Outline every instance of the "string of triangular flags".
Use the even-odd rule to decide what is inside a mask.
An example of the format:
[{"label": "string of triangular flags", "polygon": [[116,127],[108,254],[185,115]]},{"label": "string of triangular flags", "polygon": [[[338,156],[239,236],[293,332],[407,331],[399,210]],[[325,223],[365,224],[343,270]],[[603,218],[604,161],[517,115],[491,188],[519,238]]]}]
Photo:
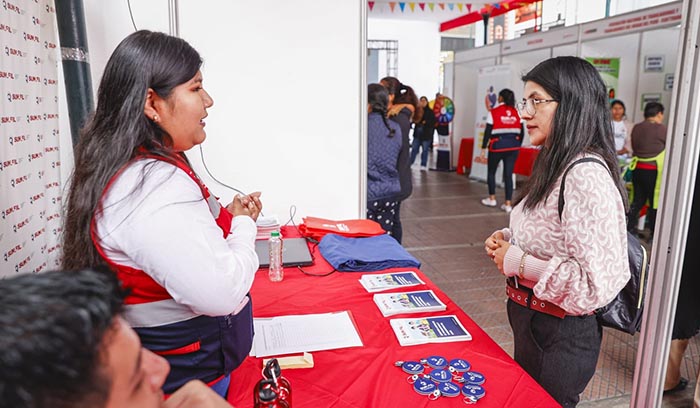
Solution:
[{"label": "string of triangular flags", "polygon": [[[406,12],[408,5],[408,10],[415,13],[417,5],[419,10],[423,12],[427,11],[434,12],[436,9],[444,11],[457,11],[461,13],[465,11],[471,14],[473,6],[471,3],[434,2],[402,2],[394,1],[386,2],[368,1],[369,10],[374,11],[376,5],[381,5],[388,4],[389,8],[391,12]],[[517,8],[528,3],[510,2],[500,3],[484,4],[483,7],[489,11],[492,9],[500,9],[502,6],[504,9]]]}]

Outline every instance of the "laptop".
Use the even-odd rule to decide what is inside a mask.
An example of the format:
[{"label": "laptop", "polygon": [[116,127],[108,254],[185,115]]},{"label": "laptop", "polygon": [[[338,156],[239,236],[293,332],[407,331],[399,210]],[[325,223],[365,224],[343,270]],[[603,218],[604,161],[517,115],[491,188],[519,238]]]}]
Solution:
[{"label": "laptop", "polygon": [[[293,266],[308,266],[314,263],[305,238],[283,238],[283,250],[282,259],[284,267]],[[269,267],[269,240],[257,240],[255,243],[255,249],[259,259],[260,267]]]}]

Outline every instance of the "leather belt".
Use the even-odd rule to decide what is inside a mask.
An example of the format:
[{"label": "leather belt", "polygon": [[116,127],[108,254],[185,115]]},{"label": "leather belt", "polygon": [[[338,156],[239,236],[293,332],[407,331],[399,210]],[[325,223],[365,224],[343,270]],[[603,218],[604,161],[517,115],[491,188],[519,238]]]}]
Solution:
[{"label": "leather belt", "polygon": [[558,306],[550,302],[537,298],[530,288],[518,288],[514,287],[513,278],[507,279],[506,291],[508,298],[516,303],[529,309],[551,315],[561,319],[562,319],[569,314],[567,312]]}]

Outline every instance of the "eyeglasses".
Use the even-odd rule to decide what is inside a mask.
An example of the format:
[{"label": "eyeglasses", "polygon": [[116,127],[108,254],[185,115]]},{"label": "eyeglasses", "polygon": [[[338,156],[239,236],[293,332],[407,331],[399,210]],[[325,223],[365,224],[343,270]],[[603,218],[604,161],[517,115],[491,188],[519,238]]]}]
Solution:
[{"label": "eyeglasses", "polygon": [[524,112],[529,116],[534,116],[537,111],[536,105],[543,103],[556,102],[560,101],[553,99],[539,99],[531,98],[525,99],[525,97],[522,101],[517,103],[516,107],[521,116]]}]

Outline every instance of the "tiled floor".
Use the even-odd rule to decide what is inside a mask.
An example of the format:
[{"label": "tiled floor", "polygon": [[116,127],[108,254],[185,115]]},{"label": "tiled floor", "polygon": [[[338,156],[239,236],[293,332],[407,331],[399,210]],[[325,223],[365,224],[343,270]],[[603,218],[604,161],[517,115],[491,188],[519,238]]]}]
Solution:
[{"label": "tiled floor", "polygon": [[[404,227],[403,245],[422,262],[422,270],[506,351],[512,355],[513,339],[506,315],[504,281],[483,249],[483,242],[493,231],[508,225],[508,217],[504,211],[482,206],[479,201],[486,196],[486,185],[453,172],[421,171],[416,166],[413,170],[414,190],[412,196],[402,204],[401,216]],[[624,407],[629,406],[635,360],[637,338],[605,328],[602,349],[596,373],[581,397],[581,407]],[[691,343],[685,359],[682,374],[694,384],[697,364],[700,360],[700,343],[696,337]],[[663,407],[692,407],[692,386],[687,391],[664,397]],[[504,190],[499,189],[497,193],[499,204]]]}]

